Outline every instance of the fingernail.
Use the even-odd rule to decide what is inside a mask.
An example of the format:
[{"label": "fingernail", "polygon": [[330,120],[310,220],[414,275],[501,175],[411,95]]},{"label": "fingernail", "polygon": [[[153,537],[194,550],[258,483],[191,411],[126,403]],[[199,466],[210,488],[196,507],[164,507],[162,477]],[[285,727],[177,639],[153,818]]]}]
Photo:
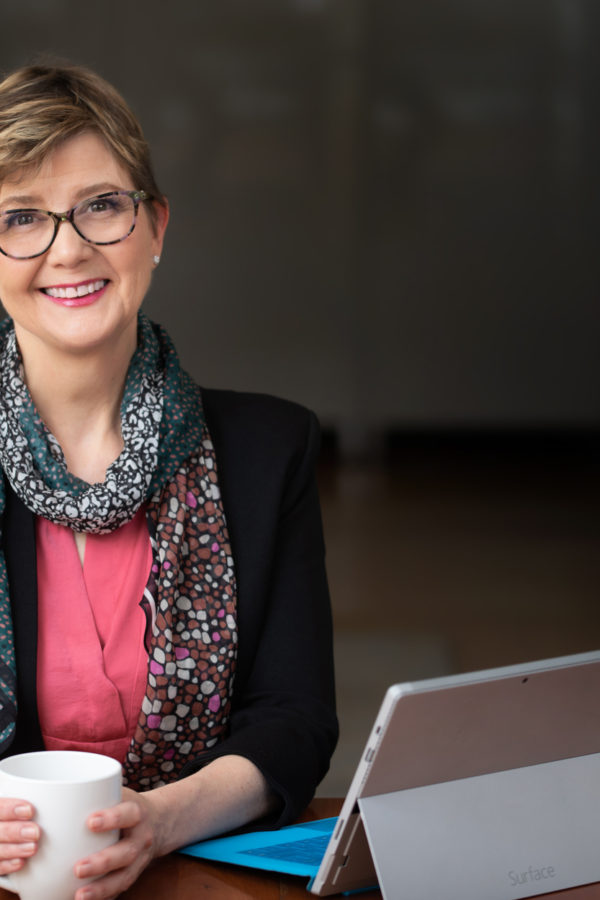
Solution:
[{"label": "fingernail", "polygon": [[30,840],[37,840],[39,836],[39,831],[36,825],[31,824],[22,827],[20,831],[20,836],[25,839]]},{"label": "fingernail", "polygon": [[31,805],[26,804],[15,807],[14,813],[19,818],[30,818],[33,814],[33,810]]},{"label": "fingernail", "polygon": [[25,843],[19,846],[19,850],[22,854],[26,855],[30,855],[34,853],[37,847],[37,843]]},{"label": "fingernail", "polygon": [[76,868],[75,872],[76,876],[81,878],[86,877],[91,874],[92,868],[89,863],[80,863]]},{"label": "fingernail", "polygon": [[95,829],[101,828],[104,823],[103,817],[99,815],[95,815],[89,820],[89,824],[90,828]]}]

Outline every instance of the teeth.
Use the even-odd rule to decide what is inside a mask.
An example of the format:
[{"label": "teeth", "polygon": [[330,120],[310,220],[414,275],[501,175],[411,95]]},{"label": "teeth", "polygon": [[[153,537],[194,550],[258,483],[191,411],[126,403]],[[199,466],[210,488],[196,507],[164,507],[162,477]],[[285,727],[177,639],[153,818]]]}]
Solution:
[{"label": "teeth", "polygon": [[90,293],[100,290],[106,284],[106,280],[98,280],[86,284],[82,284],[77,287],[55,288],[46,288],[44,292],[53,297],[59,299],[70,299],[78,297],[82,297]]}]

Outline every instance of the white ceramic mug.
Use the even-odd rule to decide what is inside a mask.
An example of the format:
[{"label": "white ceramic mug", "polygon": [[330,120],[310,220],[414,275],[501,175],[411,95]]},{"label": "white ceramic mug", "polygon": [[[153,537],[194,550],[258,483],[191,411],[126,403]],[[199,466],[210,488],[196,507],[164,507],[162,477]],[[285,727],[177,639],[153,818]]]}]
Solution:
[{"label": "white ceramic mug", "polygon": [[94,833],[86,826],[86,819],[91,813],[116,804],[121,801],[121,766],[115,759],[99,754],[74,751],[43,751],[12,756],[0,761],[0,796],[30,801],[35,810],[34,820],[40,827],[41,835],[37,852],[18,872],[0,878],[0,886],[19,894],[21,900],[73,900],[76,889],[91,879],[76,878],[73,867],[77,861],[117,841],[118,831]]}]

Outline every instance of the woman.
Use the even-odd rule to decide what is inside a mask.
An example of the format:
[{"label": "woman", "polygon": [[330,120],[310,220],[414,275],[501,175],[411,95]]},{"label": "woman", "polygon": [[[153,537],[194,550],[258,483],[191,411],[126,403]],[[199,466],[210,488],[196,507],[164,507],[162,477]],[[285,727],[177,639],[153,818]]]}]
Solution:
[{"label": "woman", "polygon": [[[45,748],[74,748],[109,753],[124,763],[123,802],[90,818],[88,828],[122,830],[118,844],[77,863],[77,875],[101,877],[77,890],[77,900],[113,898],[131,884],[151,859],[184,844],[255,821],[275,827],[296,817],[327,770],[337,735],[334,707],[330,618],[314,467],[318,438],[314,416],[294,404],[267,397],[199,389],[181,369],[167,334],[139,311],[162,250],[168,218],[168,204],[156,185],[142,131],[121,97],[97,75],[76,67],[31,67],[17,71],[0,83],[0,297],[7,313],[0,335],[0,449],[3,558],[0,563],[0,750],[5,754]],[[36,851],[40,835],[30,806],[17,798],[0,800],[0,874],[18,871]]]}]

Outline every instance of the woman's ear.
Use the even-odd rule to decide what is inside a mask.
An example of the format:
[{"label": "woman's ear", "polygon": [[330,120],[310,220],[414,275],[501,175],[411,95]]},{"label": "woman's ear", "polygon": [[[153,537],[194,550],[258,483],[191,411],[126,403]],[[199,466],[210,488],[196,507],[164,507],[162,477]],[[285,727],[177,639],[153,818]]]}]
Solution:
[{"label": "woman's ear", "polygon": [[152,201],[154,213],[152,219],[152,223],[154,235],[153,240],[153,245],[154,255],[161,257],[164,236],[169,219],[169,205],[167,197],[163,197],[160,202],[155,200]]}]

